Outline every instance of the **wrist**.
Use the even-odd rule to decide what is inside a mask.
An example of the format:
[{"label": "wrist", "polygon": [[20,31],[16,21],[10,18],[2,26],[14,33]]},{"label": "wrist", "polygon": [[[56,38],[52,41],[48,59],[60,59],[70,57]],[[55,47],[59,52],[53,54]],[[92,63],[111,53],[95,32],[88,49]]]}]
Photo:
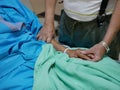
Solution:
[{"label": "wrist", "polygon": [[105,48],[106,52],[107,53],[108,53],[110,49],[108,45],[105,41],[101,41],[100,44]]},{"label": "wrist", "polygon": [[44,22],[44,25],[50,26],[54,26],[54,22],[52,21],[46,21],[48,22]]},{"label": "wrist", "polygon": [[64,53],[67,53],[68,50],[72,50],[70,49],[72,48],[68,47],[64,49]]}]

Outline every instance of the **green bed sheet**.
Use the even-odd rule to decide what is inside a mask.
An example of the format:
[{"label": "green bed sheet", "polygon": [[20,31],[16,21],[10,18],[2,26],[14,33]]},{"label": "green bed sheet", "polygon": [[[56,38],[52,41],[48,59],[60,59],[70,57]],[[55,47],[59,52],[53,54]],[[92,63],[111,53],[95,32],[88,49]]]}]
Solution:
[{"label": "green bed sheet", "polygon": [[51,44],[45,44],[47,45],[43,45],[43,49],[36,62],[34,73],[34,81],[33,90],[120,90],[120,64],[114,60],[106,56],[100,61],[98,62],[94,62],[80,59],[76,58],[68,58],[70,57],[66,54],[59,51],[56,51]]}]

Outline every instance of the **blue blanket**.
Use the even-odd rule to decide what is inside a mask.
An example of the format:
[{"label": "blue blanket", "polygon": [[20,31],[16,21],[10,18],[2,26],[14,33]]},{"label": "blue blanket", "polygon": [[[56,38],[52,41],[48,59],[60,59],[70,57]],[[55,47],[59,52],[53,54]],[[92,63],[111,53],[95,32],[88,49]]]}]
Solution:
[{"label": "blue blanket", "polygon": [[20,1],[21,0],[0,0],[0,90],[30,90],[32,89],[33,81],[33,74],[34,66],[36,59],[41,51],[42,47],[41,46],[46,43],[45,42],[36,40],[36,36],[38,32],[41,28],[42,26],[39,22],[37,18],[31,10],[30,10],[23,5]]}]

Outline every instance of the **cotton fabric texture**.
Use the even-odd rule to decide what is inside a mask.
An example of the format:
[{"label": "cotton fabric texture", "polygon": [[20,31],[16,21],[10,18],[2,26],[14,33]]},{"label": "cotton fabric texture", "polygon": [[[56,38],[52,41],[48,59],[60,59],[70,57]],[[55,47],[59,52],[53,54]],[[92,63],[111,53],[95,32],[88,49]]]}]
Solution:
[{"label": "cotton fabric texture", "polygon": [[119,78],[120,72],[120,64],[110,58],[106,56],[100,61],[98,62],[86,61],[81,59],[75,58],[68,58],[70,57],[66,54],[55,50],[51,44],[47,44],[43,46],[43,49],[40,55],[37,60],[35,65],[34,76],[34,81],[33,90],[115,90],[120,90],[120,76]]}]

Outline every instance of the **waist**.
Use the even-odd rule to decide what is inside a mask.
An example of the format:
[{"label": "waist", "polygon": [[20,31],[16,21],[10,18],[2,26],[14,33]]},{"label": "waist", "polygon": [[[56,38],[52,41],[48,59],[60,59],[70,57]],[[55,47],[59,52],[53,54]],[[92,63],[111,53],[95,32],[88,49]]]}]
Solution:
[{"label": "waist", "polygon": [[[72,22],[85,23],[91,22],[95,22],[96,24],[97,20],[97,14],[96,17],[92,18],[92,21],[91,19],[89,20],[84,21],[82,20],[78,20],[74,19],[67,15],[65,11],[63,11],[63,14],[66,16],[64,17],[68,19]],[[109,21],[112,15],[113,14],[108,14],[110,15],[106,15],[105,20]],[[84,19],[83,17],[82,19]],[[87,17],[86,16],[86,18],[87,18]]]},{"label": "waist", "polygon": [[[66,9],[64,9],[65,12],[67,16],[75,20],[80,21],[86,22],[91,21],[97,18],[97,14],[99,13],[89,14],[84,14],[71,11],[70,11]],[[112,14],[112,13],[113,12],[109,11],[107,12],[106,13],[107,17],[108,16]]]}]

